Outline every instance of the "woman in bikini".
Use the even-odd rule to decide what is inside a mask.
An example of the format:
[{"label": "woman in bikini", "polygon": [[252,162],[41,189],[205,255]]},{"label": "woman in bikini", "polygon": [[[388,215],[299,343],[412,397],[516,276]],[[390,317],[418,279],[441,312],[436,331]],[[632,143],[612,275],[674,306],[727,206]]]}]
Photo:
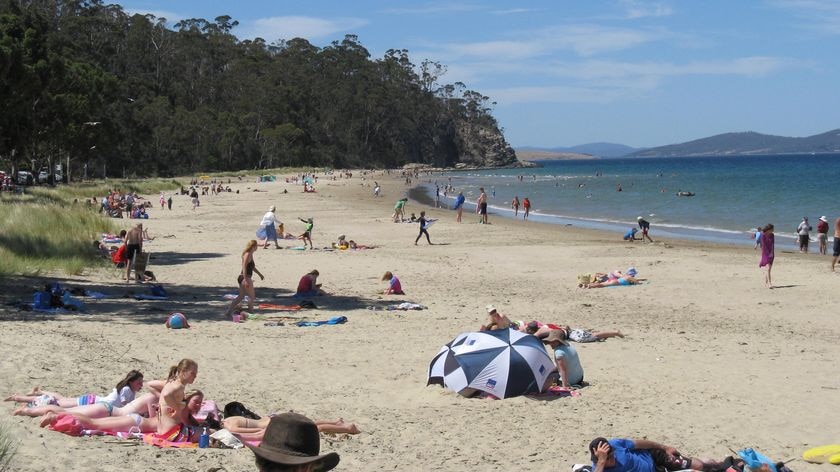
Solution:
[{"label": "woman in bikini", "polygon": [[112,403],[102,401],[91,404],[66,408],[53,404],[49,404],[37,406],[24,406],[13,411],[13,415],[37,417],[51,413],[64,413],[81,414],[93,418],[101,418],[115,416],[124,416],[136,413],[144,414],[157,403],[158,393],[154,391],[144,394],[125,405],[121,407],[114,406]]},{"label": "woman in bikini", "polygon": [[[244,440],[249,441],[261,440],[269,423],[270,419],[275,415],[270,415],[260,419],[252,419],[240,416],[236,416],[225,418],[222,422],[224,428],[235,434]],[[341,418],[333,421],[329,420],[318,420],[314,421],[319,432],[331,434],[341,433],[348,434],[359,434],[360,430],[355,423],[347,423]]]},{"label": "woman in bikini", "polygon": [[[202,431],[195,426],[188,424],[185,420],[186,399],[185,392],[185,387],[193,383],[197,377],[198,367],[196,362],[190,359],[182,359],[177,366],[171,367],[167,380],[160,395],[158,413],[158,425],[156,438],[172,442],[197,442]],[[257,241],[252,241],[255,248]]]},{"label": "woman in bikini", "polygon": [[224,316],[229,317],[247,294],[248,298],[248,312],[253,311],[253,304],[256,297],[252,278],[253,272],[260,276],[261,280],[264,280],[264,276],[256,269],[253,257],[254,252],[258,249],[258,245],[256,240],[250,240],[243,251],[242,256],[241,272],[238,278],[239,294],[232,302]]}]

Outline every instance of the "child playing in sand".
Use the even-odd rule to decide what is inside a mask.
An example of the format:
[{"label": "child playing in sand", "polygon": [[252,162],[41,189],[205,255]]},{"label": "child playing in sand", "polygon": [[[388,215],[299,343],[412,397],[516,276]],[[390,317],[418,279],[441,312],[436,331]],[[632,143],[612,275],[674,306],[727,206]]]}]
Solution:
[{"label": "child playing in sand", "polygon": [[304,243],[304,247],[306,247],[306,243],[309,242],[310,249],[314,249],[311,238],[312,230],[314,226],[313,219],[311,217],[305,220],[299,217],[300,221],[306,224],[305,231],[298,239],[302,240]]},{"label": "child playing in sand", "polygon": [[404,292],[402,291],[401,284],[398,278],[390,271],[386,271],[381,280],[384,281],[389,281],[389,286],[384,290],[383,294],[387,295],[392,294],[400,295],[404,295]]}]

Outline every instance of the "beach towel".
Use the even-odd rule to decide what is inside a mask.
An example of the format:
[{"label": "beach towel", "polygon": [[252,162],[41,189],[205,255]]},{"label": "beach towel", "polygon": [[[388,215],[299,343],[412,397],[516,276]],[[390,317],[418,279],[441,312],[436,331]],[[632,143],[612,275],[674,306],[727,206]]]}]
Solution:
[{"label": "beach towel", "polygon": [[143,436],[143,440],[145,443],[164,448],[198,448],[198,443],[180,441],[176,440],[181,436],[181,425],[179,424],[173,426],[170,430],[164,433],[148,433]]},{"label": "beach towel", "polygon": [[168,296],[160,296],[144,294],[138,294],[133,296],[133,298],[137,300],[168,300]]},{"label": "beach towel", "polygon": [[399,304],[389,305],[385,308],[389,311],[400,310],[404,311],[413,310],[422,310],[428,308],[424,306],[416,303],[408,302],[404,302]]},{"label": "beach towel", "polygon": [[[236,294],[227,294],[223,295],[223,298],[227,300],[232,300],[236,299],[238,295]],[[243,298],[244,301],[249,301],[250,297],[247,295],[246,294]]]},{"label": "beach towel", "polygon": [[82,436],[83,427],[77,418],[68,413],[62,413],[64,412],[58,414],[58,419],[49,427],[55,431],[61,432],[68,435],[75,436]]},{"label": "beach towel", "polygon": [[60,307],[52,308],[42,308],[32,307],[33,311],[44,313],[55,314],[66,314],[71,313],[71,311]]},{"label": "beach towel", "polygon": [[346,316],[337,316],[324,321],[301,321],[295,324],[299,327],[309,327],[325,325],[333,325],[342,324],[348,321]]},{"label": "beach towel", "polygon": [[297,311],[301,309],[301,305],[282,305],[266,303],[258,304],[258,308],[262,310],[283,311]]},{"label": "beach towel", "polygon": [[90,297],[96,299],[101,299],[108,298],[111,296],[109,295],[101,292],[84,290],[84,294],[85,296]]}]

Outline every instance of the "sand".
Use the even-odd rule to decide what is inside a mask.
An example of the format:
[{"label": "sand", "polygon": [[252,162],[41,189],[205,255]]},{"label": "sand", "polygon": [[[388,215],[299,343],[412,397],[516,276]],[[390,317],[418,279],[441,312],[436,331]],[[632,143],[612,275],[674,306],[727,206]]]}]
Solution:
[{"label": "sand", "polygon": [[[438,222],[429,229],[435,246],[413,244],[418,225],[389,222],[394,202],[408,190],[400,180],[377,175],[384,197],[373,198],[370,175],[364,182],[358,172],[352,179],[321,180],[314,195],[287,183],[233,183],[240,192],[204,197],[194,213],[187,196],[176,196],[173,211],[152,211],[146,226],[157,238],[146,246],[152,255],[150,267],[172,296],[168,301],[136,301],[122,296],[148,287],[122,283],[116,270],[101,270],[78,277],[56,276],[64,286],[94,289],[118,296],[100,301],[86,300],[88,313],[54,316],[17,311],[4,302],[27,299],[45,277],[16,279],[3,296],[0,376],[4,393],[22,393],[34,385],[71,394],[106,393],[131,369],[140,369],[148,379],[165,377],[168,368],[187,356],[199,362],[196,386],[221,405],[236,399],[258,413],[292,410],[320,419],[342,418],[356,422],[363,432],[354,436],[323,436],[322,449],[342,455],[338,470],[564,470],[588,459],[587,444],[595,436],[649,438],[701,457],[724,457],[733,449],[751,446],[780,461],[798,457],[807,447],[838,442],[835,407],[840,393],[836,362],[840,349],[840,324],[830,299],[839,279],[829,271],[830,257],[798,254],[792,247],[778,247],[773,291],[764,287],[757,254],[751,247],[730,247],[680,241],[627,244],[616,234],[508,220],[491,216],[491,225],[476,225],[477,216],[466,212],[463,224],[455,224],[452,210],[426,209]],[[542,400],[521,397],[499,401],[467,399],[426,382],[429,363],[442,345],[461,332],[477,329],[485,320],[484,305],[491,303],[513,319],[546,321],[627,333],[627,337],[594,344],[577,344],[588,384],[579,397]],[[56,470],[253,470],[253,455],[247,450],[162,450],[136,442],[104,438],[75,438],[39,428],[35,419],[8,415],[2,421],[20,442],[11,471]],[[314,246],[324,248],[340,234],[377,249],[353,252],[260,249],[254,260],[267,279],[255,282],[258,299],[283,304],[302,274],[318,268],[325,289],[335,295],[315,300],[319,308],[290,315],[316,320],[345,315],[347,324],[321,327],[267,326],[261,320],[237,324],[221,317],[227,306],[222,295],[235,292],[240,252],[271,204],[289,232],[300,234],[305,226],[297,218],[314,217]],[[635,266],[651,283],[642,286],[589,290],[576,288],[576,274]],[[407,295],[383,297],[381,275],[388,269],[399,276]],[[185,312],[193,328],[167,331],[163,321],[173,311]],[[367,309],[403,301],[422,303],[428,310],[404,312]],[[795,471],[819,469],[800,460],[790,465]],[[424,209],[409,201],[408,214]],[[286,247],[300,245],[298,241],[280,241]]]}]

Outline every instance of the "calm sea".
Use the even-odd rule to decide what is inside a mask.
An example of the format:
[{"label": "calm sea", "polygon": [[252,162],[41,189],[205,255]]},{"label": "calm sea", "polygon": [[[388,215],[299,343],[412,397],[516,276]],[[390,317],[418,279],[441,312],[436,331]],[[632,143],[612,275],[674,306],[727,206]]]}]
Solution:
[{"label": "calm sea", "polygon": [[[532,204],[531,220],[536,221],[614,231],[620,236],[642,216],[651,222],[652,237],[670,237],[752,245],[746,234],[756,226],[773,223],[780,242],[793,244],[795,228],[806,215],[815,229],[819,217],[825,215],[832,226],[835,218],[840,217],[840,205],[836,199],[840,182],[840,154],[818,155],[778,155],[722,157],[651,158],[542,161],[542,168],[451,172],[434,176],[431,183],[425,185],[427,193],[435,197],[435,182],[442,187],[450,182],[457,191],[463,191],[469,202],[474,202],[482,185],[488,193],[491,215],[513,217],[510,202],[514,196],[529,198]],[[679,191],[695,193],[692,197],[676,196]],[[450,193],[444,201],[450,206],[454,196]]]}]

